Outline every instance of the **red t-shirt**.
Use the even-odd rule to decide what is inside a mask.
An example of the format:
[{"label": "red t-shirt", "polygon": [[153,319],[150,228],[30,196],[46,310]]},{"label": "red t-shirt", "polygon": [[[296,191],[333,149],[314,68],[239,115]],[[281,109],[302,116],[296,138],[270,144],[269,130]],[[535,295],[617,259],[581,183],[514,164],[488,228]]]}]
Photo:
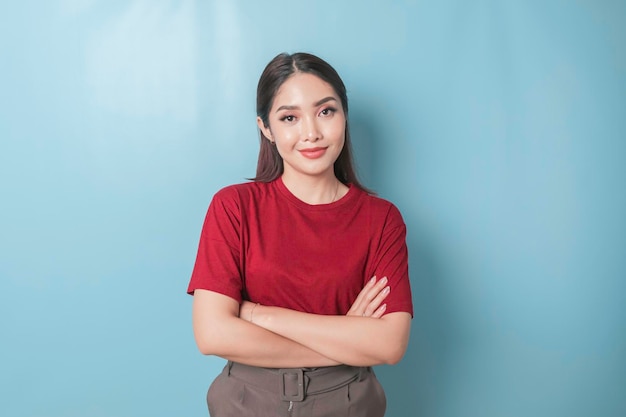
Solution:
[{"label": "red t-shirt", "polygon": [[413,313],[408,267],[406,240],[406,228],[398,209],[388,201],[368,194],[353,185],[344,197],[330,204],[310,205],[296,198],[285,186],[280,178],[270,183],[253,182],[229,186],[216,193],[208,209],[201,235],[197,257],[188,288],[190,295],[197,289],[206,289],[226,295],[240,302],[244,299],[270,306],[277,306],[310,313],[330,315],[345,315],[363,287],[372,276],[388,278],[391,290],[385,301],[387,305],[386,313],[399,311]]}]

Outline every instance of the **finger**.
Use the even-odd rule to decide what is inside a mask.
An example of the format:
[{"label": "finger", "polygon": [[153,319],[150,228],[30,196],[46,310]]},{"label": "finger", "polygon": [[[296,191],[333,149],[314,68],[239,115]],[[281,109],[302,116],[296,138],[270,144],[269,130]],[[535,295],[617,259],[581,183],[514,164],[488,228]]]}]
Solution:
[{"label": "finger", "polygon": [[384,288],[388,281],[387,277],[384,277],[382,278],[376,282],[376,286],[375,284],[370,292],[374,291],[374,292],[378,293],[379,292]]},{"label": "finger", "polygon": [[353,314],[360,315],[363,313],[363,309],[367,306],[367,302],[365,299],[368,293],[372,288],[376,282],[376,276],[373,276],[366,284],[362,290],[360,291],[348,312],[348,315]]},{"label": "finger", "polygon": [[382,304],[370,317],[374,318],[378,318],[382,317],[382,316],[386,310],[387,306],[386,304]]},{"label": "finger", "polygon": [[377,310],[384,300],[390,293],[390,287],[386,286],[369,302],[365,308],[364,313],[365,316],[372,316],[373,312]]},{"label": "finger", "polygon": [[358,312],[364,316],[368,316],[378,307],[379,303],[374,306],[371,305],[374,300],[384,291],[384,287],[387,282],[387,278],[383,277],[374,285],[371,288],[362,290],[363,296],[358,306]]},{"label": "finger", "polygon": [[374,306],[375,305],[377,307],[382,304],[383,300],[389,295],[390,291],[390,286],[386,286],[383,290],[379,292],[375,298],[370,302],[370,306]]},{"label": "finger", "polygon": [[369,304],[382,292],[383,292],[388,281],[386,277],[384,277],[378,281],[375,285],[364,294],[364,301],[368,304]]},{"label": "finger", "polygon": [[366,284],[360,292],[355,301],[355,304],[361,303],[367,296],[367,295],[375,285],[376,283],[376,276],[373,276]]}]

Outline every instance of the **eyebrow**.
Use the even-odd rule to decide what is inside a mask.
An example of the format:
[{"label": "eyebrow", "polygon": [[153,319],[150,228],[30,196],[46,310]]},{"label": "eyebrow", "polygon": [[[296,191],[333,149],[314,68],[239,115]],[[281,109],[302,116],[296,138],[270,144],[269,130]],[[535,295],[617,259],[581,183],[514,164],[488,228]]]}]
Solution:
[{"label": "eyebrow", "polygon": [[[328,96],[314,103],[313,106],[316,107],[330,101],[337,101],[335,97],[329,96]],[[294,105],[284,105],[279,107],[276,111],[277,112],[281,111],[282,110],[292,110],[299,109],[299,107]]]}]

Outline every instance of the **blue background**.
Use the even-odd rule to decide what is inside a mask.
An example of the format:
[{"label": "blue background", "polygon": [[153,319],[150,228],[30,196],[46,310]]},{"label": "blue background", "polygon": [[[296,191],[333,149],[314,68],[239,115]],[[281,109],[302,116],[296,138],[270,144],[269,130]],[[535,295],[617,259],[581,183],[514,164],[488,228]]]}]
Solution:
[{"label": "blue background", "polygon": [[483,417],[626,416],[626,116],[626,4],[621,1],[514,1],[484,0],[295,2],[291,1],[33,0],[3,3],[0,12],[0,415],[16,417],[206,416],[205,391],[224,361],[202,356],[195,349],[190,322],[191,298],[185,294],[204,214],[214,191],[254,175],[258,145],[254,108],[256,81],[266,63],[279,52],[311,51],[328,60],[343,76],[349,91],[354,144],[363,180],[400,208],[407,224],[415,311],[410,348],[399,366],[377,368],[389,396],[388,416]]}]

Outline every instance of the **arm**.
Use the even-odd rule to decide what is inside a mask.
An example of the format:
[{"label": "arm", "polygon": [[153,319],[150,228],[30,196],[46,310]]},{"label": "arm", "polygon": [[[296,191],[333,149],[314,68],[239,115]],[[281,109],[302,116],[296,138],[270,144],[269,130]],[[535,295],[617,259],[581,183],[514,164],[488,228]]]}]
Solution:
[{"label": "arm", "polygon": [[338,362],[356,366],[369,366],[381,364],[394,364],[400,361],[408,344],[411,317],[409,313],[399,312],[388,314],[378,319],[384,312],[385,304],[379,305],[389,292],[388,287],[383,288],[387,279],[381,279],[374,285],[372,280],[366,286],[357,299],[347,316],[336,316],[309,314],[283,308],[257,305],[247,302],[242,303],[241,316],[244,320],[251,320],[254,324],[309,348]]},{"label": "arm", "polygon": [[234,187],[228,187],[218,192],[214,197],[209,207],[202,230],[197,257],[188,290],[193,296],[192,319],[195,339],[200,352],[207,355],[214,355],[249,365],[267,367],[292,367],[337,365],[337,363],[297,343],[239,319],[239,300],[236,296],[242,292],[241,261],[238,248],[240,247],[241,207],[246,205]]},{"label": "arm", "polygon": [[379,319],[368,317],[316,315],[277,307],[257,306],[254,312],[254,323],[277,334],[288,338],[339,362],[355,366],[369,366],[381,364],[394,364],[399,362],[404,354],[408,343],[410,327],[410,314],[403,312],[390,313]]},{"label": "arm", "polygon": [[339,365],[339,362],[330,359],[303,345],[255,325],[239,318],[240,307],[236,300],[224,295],[210,291],[197,289],[194,294],[193,307],[193,329],[197,345],[202,354],[215,355],[230,360],[249,365],[265,367],[313,367]]},{"label": "arm", "polygon": [[[255,303],[245,302],[241,306],[232,298],[215,292],[197,289],[194,294],[193,309],[193,328],[198,348],[203,354],[215,355],[244,364],[267,367],[312,367],[337,365],[341,362],[332,360],[311,349],[289,339],[250,323],[256,313]],[[381,279],[378,284],[374,277],[360,293],[347,314],[361,318],[379,318],[384,313],[386,305],[382,303],[389,292],[384,290],[386,279]]]},{"label": "arm", "polygon": [[[241,203],[232,187],[220,192],[211,203],[203,228],[197,258],[188,292],[194,293],[193,310],[193,325],[196,342],[200,351],[205,354],[215,355],[231,360],[255,366],[274,367],[311,367],[335,365],[340,362],[290,339],[249,323],[239,317],[240,309],[238,295],[241,291],[239,246],[240,207]],[[368,304],[372,297],[361,297],[361,303],[356,302],[348,314],[364,316],[380,317],[384,311],[384,305],[379,312],[378,306]]]}]

